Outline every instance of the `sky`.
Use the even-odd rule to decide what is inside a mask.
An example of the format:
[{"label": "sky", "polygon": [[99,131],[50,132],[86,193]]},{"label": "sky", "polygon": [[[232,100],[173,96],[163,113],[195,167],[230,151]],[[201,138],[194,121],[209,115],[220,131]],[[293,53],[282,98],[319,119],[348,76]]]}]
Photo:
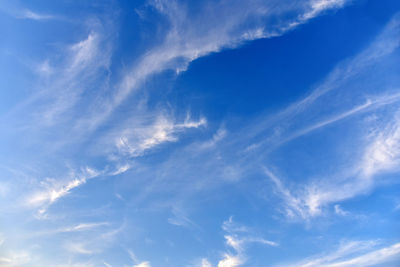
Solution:
[{"label": "sky", "polygon": [[396,0],[103,0],[94,1],[2,0],[0,8],[0,266],[211,267],[297,267],[400,266],[400,2]]}]

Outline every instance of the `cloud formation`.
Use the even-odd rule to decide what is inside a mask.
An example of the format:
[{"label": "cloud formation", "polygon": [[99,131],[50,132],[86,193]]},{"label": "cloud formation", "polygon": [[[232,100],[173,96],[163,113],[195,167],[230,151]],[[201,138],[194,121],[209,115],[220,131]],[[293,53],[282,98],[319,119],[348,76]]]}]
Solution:
[{"label": "cloud formation", "polygon": [[[92,115],[84,121],[90,121],[94,127],[109,117],[115,108],[121,105],[133,92],[137,91],[146,79],[166,70],[173,70],[179,73],[187,69],[188,65],[196,59],[221,50],[225,48],[234,48],[246,41],[277,36],[281,35],[297,26],[306,22],[326,10],[340,8],[348,1],[329,1],[323,0],[289,3],[281,2],[278,8],[273,1],[265,1],[253,0],[249,2],[235,1],[231,2],[221,1],[214,3],[207,1],[202,4],[198,12],[194,13],[181,1],[149,1],[149,5],[154,7],[168,22],[168,26],[165,30],[165,35],[160,38],[162,42],[156,45],[139,59],[126,74],[118,85],[114,94],[110,99],[104,99],[102,106],[102,111]],[[275,17],[296,12],[302,14],[277,23]],[[146,11],[141,11],[142,16],[146,16]]]},{"label": "cloud formation", "polygon": [[335,251],[320,257],[315,257],[292,264],[286,265],[284,266],[319,267],[343,267],[358,266],[362,267],[371,266],[376,266],[380,264],[388,263],[394,260],[399,259],[400,255],[400,244],[398,243],[386,247],[374,248],[376,246],[376,242],[372,241],[352,241],[343,244]]},{"label": "cloud formation", "polygon": [[[135,267],[148,267],[163,261],[171,266],[174,257],[187,265],[186,257],[196,258],[196,266],[234,267],[250,264],[251,250],[257,246],[267,250],[284,250],[291,239],[286,233],[296,233],[296,238],[308,243],[307,237],[320,234],[319,229],[304,229],[269,212],[277,207],[288,218],[309,222],[328,211],[343,222],[353,214],[351,206],[341,202],[369,192],[400,168],[400,120],[397,111],[400,101],[395,71],[390,68],[398,58],[400,20],[397,14],[376,38],[356,55],[338,64],[327,77],[307,94],[285,108],[286,100],[279,103],[282,108],[280,112],[239,117],[185,106],[181,109],[167,96],[171,80],[187,70],[193,61],[224,50],[237,48],[253,40],[278,37],[326,12],[342,8],[352,1],[340,0],[279,1],[275,0],[207,0],[203,1],[151,0],[141,6],[117,10],[112,9],[114,1],[90,4],[87,12],[102,11],[71,23],[74,34],[41,43],[48,54],[37,55],[34,74],[38,82],[27,99],[0,119],[6,154],[2,159],[13,163],[15,171],[1,173],[0,198],[5,203],[0,220],[7,226],[7,236],[0,235],[0,246],[7,249],[0,256],[0,265],[122,266],[125,260]],[[375,241],[342,242],[336,251],[311,257],[298,262],[294,266],[342,266],[380,264],[395,260],[399,253],[399,244],[381,246]],[[23,10],[25,19],[51,23],[57,17]],[[267,234],[262,234],[246,225],[257,213],[257,222],[268,226]],[[231,213],[246,224],[238,224],[232,217],[220,224]],[[127,247],[136,253],[153,257],[139,260]],[[182,244],[187,251],[174,254],[175,248]],[[210,237],[220,236],[220,242],[210,245]],[[270,205],[273,190],[280,200]],[[30,21],[16,21],[22,24],[36,25],[43,24]],[[26,208],[39,211],[32,219]],[[89,4],[79,3],[75,8],[84,13],[80,8]],[[132,29],[124,29],[126,17]],[[178,236],[183,238],[175,243],[169,240]],[[323,168],[328,158],[332,167]],[[300,92],[306,88],[287,88]],[[345,154],[340,148],[349,144]],[[265,176],[271,182],[265,187]],[[331,139],[321,142],[320,136]],[[25,179],[16,179],[22,172]],[[67,198],[75,192],[76,199]]]},{"label": "cloud formation", "polygon": [[40,14],[32,11],[28,9],[25,9],[21,14],[17,15],[17,18],[24,19],[29,19],[38,21],[54,19],[55,17],[55,16],[44,14]]},{"label": "cloud formation", "polygon": [[264,239],[258,236],[254,236],[248,228],[244,226],[238,224],[233,221],[232,215],[228,220],[223,222],[222,229],[227,233],[224,237],[226,241],[226,245],[231,248],[232,248],[235,253],[225,253],[222,259],[218,263],[218,267],[231,267],[240,266],[246,262],[246,258],[245,251],[248,244],[257,243],[269,246],[279,246],[276,242]]},{"label": "cloud formation", "polygon": [[33,194],[27,198],[26,203],[28,206],[35,207],[40,207],[39,214],[42,215],[46,212],[48,207],[59,199],[70,193],[71,190],[84,184],[90,179],[98,177],[101,173],[98,171],[89,167],[85,167],[87,168],[82,169],[81,173],[77,173],[73,172],[70,174],[71,180],[63,181],[52,179],[47,179],[46,181],[42,182],[42,186],[46,188],[46,189]]},{"label": "cloud formation", "polygon": [[[267,168],[263,170],[273,183],[276,191],[284,201],[285,214],[292,218],[298,217],[306,220],[322,214],[322,208],[330,204],[346,200],[369,192],[377,185],[376,178],[381,174],[395,172],[399,169],[398,148],[398,116],[396,112],[392,112],[399,104],[399,95],[397,90],[389,89],[381,93],[378,89],[381,85],[380,80],[376,79],[361,93],[354,91],[344,91],[359,82],[360,76],[369,75],[375,66],[384,66],[390,55],[397,57],[400,37],[399,16],[395,15],[384,29],[368,47],[353,58],[342,63],[330,74],[326,80],[307,96],[291,105],[279,113],[266,123],[264,127],[268,126],[275,130],[267,132],[258,125],[255,131],[268,135],[264,140],[252,146],[256,151],[269,145],[271,152],[298,138],[306,136],[313,132],[322,131],[329,126],[348,120],[353,117],[364,118],[370,113],[387,118],[378,124],[375,120],[364,120],[363,128],[357,131],[369,133],[361,135],[356,142],[357,146],[354,150],[354,155],[345,168],[329,175],[323,173],[319,179],[314,179],[294,189],[289,189],[277,175]],[[354,100],[351,104],[342,101],[345,94]],[[333,103],[331,108],[324,108],[322,103]],[[342,113],[331,115],[332,111],[343,109]],[[331,114],[327,119],[321,120],[324,114]],[[354,107],[354,102],[362,103]],[[304,126],[303,121],[311,122]],[[318,117],[314,114],[318,110]]]},{"label": "cloud formation", "polygon": [[148,125],[139,125],[123,130],[120,137],[117,138],[116,145],[120,153],[127,154],[132,157],[141,156],[146,151],[163,143],[170,142],[175,142],[179,139],[175,135],[178,133],[190,128],[197,128],[205,125],[207,121],[203,118],[197,121],[186,120],[182,123],[175,123],[169,118],[162,116],[156,118],[155,123]]}]

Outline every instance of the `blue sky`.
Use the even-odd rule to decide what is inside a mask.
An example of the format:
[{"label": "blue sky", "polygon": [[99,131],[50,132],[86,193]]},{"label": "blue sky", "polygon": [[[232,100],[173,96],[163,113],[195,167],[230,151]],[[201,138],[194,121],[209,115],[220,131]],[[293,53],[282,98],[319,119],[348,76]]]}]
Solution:
[{"label": "blue sky", "polygon": [[205,0],[199,1],[161,0],[38,1],[6,0],[0,3],[0,236],[0,266],[101,266],[168,267],[301,266],[305,267],[398,266],[400,262],[400,90],[400,2],[395,0]]}]

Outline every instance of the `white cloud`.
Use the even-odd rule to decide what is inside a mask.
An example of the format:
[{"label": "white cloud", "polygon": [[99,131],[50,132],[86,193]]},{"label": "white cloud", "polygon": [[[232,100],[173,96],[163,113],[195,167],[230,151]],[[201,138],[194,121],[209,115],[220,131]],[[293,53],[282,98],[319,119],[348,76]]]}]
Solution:
[{"label": "white cloud", "polygon": [[93,59],[98,59],[99,53],[101,53],[100,48],[100,43],[101,39],[99,34],[95,32],[91,32],[86,39],[83,40],[70,46],[71,54],[69,65],[67,68],[68,71],[75,72],[79,71],[87,65],[92,63]]},{"label": "white cloud", "polygon": [[33,259],[32,254],[27,251],[10,251],[6,254],[4,250],[2,250],[2,254],[5,256],[0,255],[0,266],[9,267],[17,266],[21,266],[29,264]]},{"label": "white cloud", "polygon": [[340,8],[344,6],[349,1],[345,0],[315,0],[310,2],[311,8],[311,10],[307,12],[303,15],[303,19],[308,19],[313,18],[320,14],[322,12],[329,9]]},{"label": "white cloud", "polygon": [[271,241],[261,238],[251,236],[247,236],[240,238],[236,235],[225,235],[226,243],[228,246],[232,247],[235,251],[240,253],[244,251],[245,247],[246,244],[253,243],[258,243],[270,246],[275,246],[279,245],[275,242]]},{"label": "white cloud", "polygon": [[[108,85],[107,74],[111,60],[112,50],[112,33],[113,23],[108,19],[85,21],[81,22],[87,27],[85,36],[77,42],[65,45],[61,52],[54,56],[49,56],[40,63],[35,65],[35,72],[46,77],[36,87],[33,94],[23,102],[13,111],[16,115],[27,110],[35,110],[27,115],[22,114],[20,120],[24,127],[35,133],[40,133],[45,128],[52,130],[52,140],[42,140],[44,144],[49,141],[54,148],[78,140],[90,132],[90,121],[80,120],[85,114],[89,114],[93,104],[99,108],[97,100],[102,97],[98,96]],[[84,98],[84,92],[96,89],[92,99]],[[59,125],[70,128],[69,133],[74,132],[66,136],[65,132],[57,130]]]},{"label": "white cloud", "polygon": [[133,267],[151,267],[151,265],[149,261],[139,261],[138,257],[133,253],[134,252],[128,249],[127,251],[129,255],[130,258],[134,264],[133,263]]},{"label": "white cloud", "polygon": [[382,248],[357,257],[339,262],[331,263],[324,266],[329,267],[343,267],[358,266],[362,267],[367,266],[373,266],[379,264],[385,263],[395,259],[399,260],[400,252],[400,242],[389,247]]},{"label": "white cloud", "polygon": [[400,258],[400,242],[387,247],[380,248],[376,249],[377,241],[352,241],[350,242],[344,243],[335,251],[325,255],[313,257],[293,264],[286,264],[283,266],[304,267],[341,267],[360,266],[358,267],[374,266],[392,261]]},{"label": "white cloud", "polygon": [[[73,133],[64,136],[65,132],[59,132],[54,136],[57,141],[51,144],[63,145],[82,136],[87,136],[119,106],[133,90],[137,89],[141,83],[149,77],[162,71],[169,69],[179,72],[186,69],[189,63],[195,59],[223,49],[235,47],[245,41],[279,35],[288,30],[289,21],[282,21],[283,25],[268,25],[269,18],[292,12],[304,14],[310,11],[310,2],[298,4],[283,4],[278,8],[267,2],[257,0],[251,3],[239,2],[229,4],[221,3],[211,7],[211,2],[203,5],[199,14],[191,14],[180,1],[157,1],[153,3],[158,10],[170,23],[163,40],[142,56],[107,96],[101,95],[82,104],[82,96],[86,89],[99,81],[99,72],[109,68],[111,57],[111,38],[108,34],[114,23],[97,22],[90,25],[89,34],[83,39],[69,46],[63,64],[57,66],[46,60],[42,70],[49,73],[51,65],[52,79],[48,82],[51,86],[33,98],[32,102],[40,101],[40,109],[34,114],[33,127],[45,126],[50,127],[60,124],[70,128]],[[188,128],[197,128],[206,123],[204,119],[179,123],[162,116],[152,126],[146,125],[138,129],[128,129],[115,139],[115,144],[121,152],[131,156],[138,156],[150,149],[166,142],[173,142],[177,140],[176,134]],[[40,192],[30,198],[29,203],[38,206],[54,202],[75,188],[85,183],[87,179],[74,179],[53,187],[46,191]],[[211,145],[224,137],[225,133],[221,131],[214,138]],[[127,170],[127,165],[122,165],[113,173],[116,175]],[[307,22],[304,18],[293,17],[301,23]],[[323,8],[318,6],[318,10],[339,6],[327,5]],[[77,112],[82,106],[85,112]],[[136,110],[131,116],[138,115]],[[226,169],[230,175],[232,169]],[[252,21],[247,26],[247,21]],[[80,108],[74,109],[79,104]],[[47,209],[43,208],[42,213]]]},{"label": "white cloud", "polygon": [[211,139],[199,144],[199,149],[210,149],[215,147],[219,142],[225,138],[227,134],[227,130],[223,128],[219,128],[215,134],[213,135]]},{"label": "white cloud", "polygon": [[42,190],[29,196],[26,201],[26,205],[33,207],[40,207],[39,211],[39,215],[44,215],[48,207],[59,199],[70,193],[70,191],[86,183],[88,179],[92,179],[97,177],[102,173],[98,171],[89,167],[85,167],[80,173],[73,172],[69,175],[73,178],[66,181],[60,181],[52,179],[47,179],[46,181],[42,181],[42,186],[46,187],[46,190]]},{"label": "white cloud", "polygon": [[372,189],[376,184],[377,174],[394,172],[400,170],[400,125],[396,114],[395,120],[389,120],[386,127],[381,128],[376,134],[371,143],[367,144],[362,156],[360,163],[356,162],[350,172],[342,177],[340,182],[332,180],[317,182],[306,186],[304,194],[301,196],[308,211],[311,216],[320,215],[322,207],[333,202],[346,200],[360,194],[366,193]]},{"label": "white cloud", "polygon": [[[290,128],[286,129],[279,126],[276,126],[272,135],[260,143],[251,145],[247,147],[247,151],[250,151],[255,148],[259,147],[267,141],[269,145],[269,149],[276,149],[285,144],[298,138],[325,127],[360,114],[373,111],[388,105],[397,104],[400,100],[400,94],[396,92],[391,94],[384,94],[377,96],[369,96],[364,103],[351,108],[342,112],[342,113],[332,115],[325,119],[318,118],[320,119],[314,123],[304,126],[303,125],[299,127],[295,125],[294,129]],[[292,108],[288,108],[276,116],[282,120],[277,121],[280,123],[284,120],[286,125],[295,124],[299,121],[301,121],[301,118],[297,118],[296,122],[293,122],[296,115],[302,115],[289,112]],[[298,104],[302,103],[304,99],[298,102]],[[306,113],[307,109],[300,111]]]},{"label": "white cloud", "polygon": [[[225,48],[234,48],[246,41],[263,38],[267,38],[283,34],[288,31],[316,16],[324,10],[341,7],[346,1],[334,1],[309,1],[298,3],[280,3],[279,7],[272,2],[255,0],[249,2],[237,1],[228,3],[223,1],[216,3],[206,1],[200,6],[195,14],[191,13],[182,1],[149,1],[167,20],[169,27],[161,38],[163,41],[142,56],[126,74],[116,89],[116,93],[109,99],[104,99],[101,114],[97,112],[90,115],[84,121],[89,122],[95,127],[107,119],[116,107],[120,105],[133,91],[138,90],[140,86],[147,78],[166,70],[174,70],[178,73],[184,71],[193,60],[221,50]],[[273,18],[285,14],[301,13],[295,18],[273,23]],[[145,12],[139,12],[143,18]]]},{"label": "white cloud", "polygon": [[223,222],[222,227],[223,230],[228,233],[225,237],[227,245],[230,246],[239,252],[244,250],[244,245],[251,243],[259,243],[271,246],[275,246],[279,245],[275,242],[264,239],[253,233],[252,229],[250,229],[243,225],[239,224],[234,221],[231,215],[228,220]]},{"label": "white cloud", "polygon": [[378,132],[375,137],[371,144],[369,144],[365,151],[363,159],[361,165],[361,170],[362,174],[365,178],[369,178],[376,174],[383,172],[397,171],[400,167],[400,119],[397,115],[393,121],[390,121],[386,127]]},{"label": "white cloud", "polygon": [[132,166],[128,163],[126,163],[126,164],[118,166],[115,171],[111,172],[110,175],[118,175],[124,173],[130,169],[131,167]]},{"label": "white cloud", "polygon": [[[276,115],[265,118],[265,116],[254,120],[254,126],[245,127],[226,142],[222,148],[236,150],[236,145],[241,146],[258,138],[262,140],[248,153],[250,158],[239,166],[232,164],[223,167],[225,172],[234,177],[236,181],[245,174],[242,170],[247,168],[251,170],[258,163],[266,159],[265,154],[282,144],[321,129],[329,125],[349,119],[353,119],[359,115],[398,103],[400,96],[398,92],[390,93],[386,92],[380,95],[375,93],[361,94],[358,91],[354,94],[350,94],[349,100],[354,98],[355,101],[350,103],[342,100],[344,94],[354,91],[349,89],[358,78],[369,67],[374,66],[398,48],[399,38],[397,26],[399,20],[395,17],[371,45],[356,56],[338,65],[325,80],[325,81],[310,94]],[[308,219],[322,214],[322,208],[327,205],[339,202],[367,192],[375,185],[370,181],[361,181],[353,169],[347,172],[337,172],[343,179],[338,179],[335,174],[328,177],[324,176],[296,188],[286,187],[282,181],[276,177],[271,179],[275,185],[276,190],[285,200],[285,214],[290,217]],[[206,146],[211,147],[217,142],[222,142],[227,132],[222,130],[221,135],[216,134]],[[178,160],[180,166],[191,165],[183,155],[183,159],[174,158],[170,163],[176,165]],[[135,141],[139,146],[134,146],[134,151],[139,154],[144,150],[140,148],[140,139],[139,141]],[[159,139],[168,142],[174,139],[162,131],[164,138]],[[217,161],[223,158],[216,152],[216,157],[211,159]],[[200,187],[207,182],[203,181],[199,182]],[[318,112],[324,108],[326,112]],[[125,148],[129,153],[129,146]],[[274,133],[268,136],[269,131]],[[149,140],[158,140],[156,137]],[[329,103],[335,103],[331,107]],[[153,141],[149,144],[158,143]],[[226,157],[231,159],[230,154]],[[180,175],[174,173],[175,177]],[[346,104],[340,105],[343,101]],[[220,164],[217,168],[222,168]]]},{"label": "white cloud", "polygon": [[192,262],[194,263],[187,265],[187,267],[212,267],[212,265],[207,258],[200,258],[202,259],[198,259]]},{"label": "white cloud", "polygon": [[164,116],[159,116],[153,124],[149,125],[144,125],[135,127],[131,127],[128,129],[123,130],[121,136],[116,139],[116,146],[121,153],[130,155],[132,157],[142,156],[144,152],[163,143],[170,142],[175,142],[178,140],[175,134],[190,128],[197,128],[206,124],[206,120],[203,118],[197,121],[192,121],[188,119],[182,123],[176,123]]},{"label": "white cloud", "polygon": [[35,233],[31,235],[33,236],[31,237],[36,237],[46,235],[50,235],[62,233],[63,233],[86,232],[96,230],[96,229],[102,227],[107,226],[110,224],[107,222],[101,222],[99,223],[82,223],[71,226],[63,227],[56,229],[52,230],[50,229],[43,231],[35,231]]},{"label": "white cloud", "polygon": [[[314,181],[302,185],[292,190],[289,190],[276,175],[266,168],[263,168],[266,174],[274,184],[276,193],[281,197],[283,201],[284,213],[287,217],[295,220],[300,219],[307,221],[322,214],[323,210],[322,208],[329,204],[345,200],[368,191],[373,186],[370,182],[350,176],[341,183],[338,181],[333,180],[323,181]],[[344,215],[348,213],[340,209],[338,205],[334,208],[337,215]]]},{"label": "white cloud", "polygon": [[142,262],[136,265],[133,265],[133,267],[150,267],[151,266],[150,263],[151,262],[145,261],[143,262]]},{"label": "white cloud", "polygon": [[45,61],[37,65],[35,69],[38,73],[44,76],[50,76],[54,71],[54,70],[51,65],[49,61],[50,60],[45,60]]},{"label": "white cloud", "polygon": [[289,217],[293,218],[298,216],[304,219],[307,219],[309,215],[309,212],[307,208],[303,202],[298,198],[292,195],[292,194],[289,189],[286,188],[282,182],[272,171],[265,167],[264,166],[264,171],[274,184],[275,185],[275,189],[279,196],[284,200],[285,208],[285,214]]},{"label": "white cloud", "polygon": [[138,258],[136,256],[133,252],[134,251],[132,251],[128,249],[127,251],[131,260],[135,263],[139,262]]},{"label": "white cloud", "polygon": [[250,232],[249,231],[248,227],[244,226],[245,225],[240,225],[235,222],[234,223],[233,216],[230,216],[228,220],[223,222],[222,227],[223,230],[229,233],[248,232]]},{"label": "white cloud", "polygon": [[280,141],[277,145],[280,145],[284,143],[307,134],[311,132],[319,129],[336,122],[342,120],[366,110],[371,107],[372,103],[371,101],[367,101],[366,103],[359,106],[357,106],[349,110],[335,116],[326,120],[320,121],[315,124],[299,130],[292,133],[287,137]]},{"label": "white cloud", "polygon": [[[395,92],[372,96],[367,89],[360,93],[356,90],[349,90],[349,87],[355,87],[354,83],[359,83],[360,75],[374,71],[367,68],[377,65],[399,48],[400,44],[400,15],[396,14],[392,19],[385,27],[367,47],[355,56],[338,64],[324,80],[321,84],[317,86],[305,97],[300,99],[281,111],[270,116],[265,116],[258,118],[256,126],[250,130],[246,129],[249,138],[261,136],[263,141],[252,144],[251,148],[260,148],[266,145],[271,146],[276,149],[280,145],[316,130],[352,116],[398,102],[400,96],[397,90],[392,90]],[[335,105],[340,102],[347,103],[342,99],[345,97],[352,98],[351,106],[345,105]],[[376,87],[383,86],[378,83]],[[381,93],[382,89],[376,92]],[[337,114],[332,114],[332,110]],[[329,103],[333,103],[332,107]],[[306,126],[303,122],[307,122]]]},{"label": "white cloud", "polygon": [[193,221],[188,218],[183,210],[175,206],[172,209],[173,217],[168,218],[168,223],[178,226],[184,226],[188,227],[197,226]]},{"label": "white cloud", "polygon": [[249,228],[238,224],[233,221],[232,215],[228,220],[223,222],[222,226],[223,230],[229,233],[224,236],[226,241],[226,245],[234,250],[235,254],[229,253],[225,253],[222,259],[218,263],[218,267],[230,267],[239,266],[245,263],[246,259],[245,251],[247,246],[252,243],[259,243],[264,245],[273,246],[278,246],[277,242],[270,241],[254,235]]},{"label": "white cloud", "polygon": [[336,214],[341,216],[345,216],[349,215],[349,212],[344,210],[340,207],[341,206],[337,204],[335,205],[334,206],[334,210]]},{"label": "white cloud", "polygon": [[40,14],[27,9],[20,14],[16,16],[17,18],[24,19],[28,19],[40,21],[41,20],[47,20],[54,19],[55,17],[51,15],[44,14]]},{"label": "white cloud", "polygon": [[0,257],[0,263],[4,264],[9,263],[13,262],[12,261],[12,260],[8,258]]},{"label": "white cloud", "polygon": [[40,119],[41,125],[51,126],[65,121],[60,121],[59,117],[67,112],[70,112],[81,99],[83,93],[88,85],[95,82],[98,78],[97,75],[101,69],[106,69],[109,65],[111,54],[104,36],[97,32],[93,31],[86,38],[72,45],[68,49],[64,65],[57,68],[52,68],[53,77],[49,86],[51,90],[47,89],[42,93],[42,97],[47,98],[48,101],[37,115]]},{"label": "white cloud", "polygon": [[233,256],[228,254],[225,254],[223,259],[218,262],[218,267],[235,267],[239,266],[243,263],[242,259],[237,256]]},{"label": "white cloud", "polygon": [[[400,98],[398,90],[390,90],[378,95],[379,81],[373,90],[367,87],[361,92],[356,93],[348,89],[360,83],[360,76],[367,75],[380,64],[400,46],[400,18],[397,14],[368,47],[353,58],[345,61],[334,69],[324,82],[306,97],[291,105],[278,114],[255,127],[253,136],[262,136],[263,140],[248,147],[248,152],[256,153],[263,149],[274,150],[283,144],[337,122],[368,112],[383,112],[389,108],[394,108],[398,105]],[[358,195],[367,193],[375,187],[377,183],[376,178],[378,174],[394,172],[400,169],[400,126],[398,115],[389,114],[379,124],[373,121],[364,124],[362,131],[365,135],[362,140],[355,140],[354,155],[346,164],[346,168],[330,175],[324,174],[318,178],[303,184],[293,189],[286,187],[282,181],[268,169],[266,173],[274,184],[276,192],[284,199],[285,214],[289,217],[296,218],[309,219],[322,214],[322,208],[330,204],[348,199]],[[344,104],[336,104],[344,102],[344,98],[353,100]],[[337,113],[341,108],[341,112],[332,115],[333,111]],[[336,103],[332,107],[328,103]],[[371,135],[370,128],[374,128]],[[324,117],[328,119],[320,119]]]},{"label": "white cloud", "polygon": [[201,267],[211,267],[211,263],[206,259],[205,258],[201,260]]},{"label": "white cloud", "polygon": [[75,179],[71,181],[67,182],[67,184],[61,186],[57,189],[51,189],[47,191],[40,192],[31,197],[28,201],[29,204],[36,206],[36,205],[40,205],[44,203],[49,202],[50,204],[54,202],[61,197],[62,197],[67,194],[73,189],[85,183],[86,179],[84,178],[82,179]]},{"label": "white cloud", "polygon": [[87,244],[82,242],[68,242],[65,244],[65,248],[70,252],[75,254],[79,254],[90,255],[95,253],[94,251],[88,248],[87,249]]},{"label": "white cloud", "polygon": [[[116,240],[118,236],[123,230],[125,226],[123,223],[120,227],[111,229],[107,231],[100,230],[92,233],[85,233],[85,235],[77,234],[71,240],[69,235],[67,234],[64,242],[63,247],[69,254],[79,254],[83,256],[87,255],[86,256],[103,253],[107,248],[111,247]],[[65,229],[67,230],[77,232],[92,229],[96,227],[100,227],[101,225],[90,224],[84,225],[82,224],[77,227],[73,227],[70,229]]]},{"label": "white cloud", "polygon": [[240,252],[243,250],[243,240],[240,240],[233,236],[229,235],[225,235],[226,243],[228,246],[232,247],[235,251]]},{"label": "white cloud", "polygon": [[70,227],[61,228],[55,232],[74,232],[85,231],[102,226],[108,225],[108,223],[104,222],[100,222],[102,223],[83,223]]}]

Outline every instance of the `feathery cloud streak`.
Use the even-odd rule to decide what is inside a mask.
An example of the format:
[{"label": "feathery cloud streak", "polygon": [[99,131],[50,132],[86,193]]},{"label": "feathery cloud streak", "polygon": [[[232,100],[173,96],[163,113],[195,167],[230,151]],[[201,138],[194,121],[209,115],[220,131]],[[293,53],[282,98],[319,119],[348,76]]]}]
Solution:
[{"label": "feathery cloud streak", "polygon": [[399,259],[400,255],[400,244],[398,243],[382,248],[375,249],[376,242],[370,241],[352,241],[341,245],[336,251],[321,257],[317,257],[306,260],[290,265],[286,265],[284,266],[319,267],[343,267],[358,266],[362,267],[371,266],[376,266],[380,264],[389,263]]}]

